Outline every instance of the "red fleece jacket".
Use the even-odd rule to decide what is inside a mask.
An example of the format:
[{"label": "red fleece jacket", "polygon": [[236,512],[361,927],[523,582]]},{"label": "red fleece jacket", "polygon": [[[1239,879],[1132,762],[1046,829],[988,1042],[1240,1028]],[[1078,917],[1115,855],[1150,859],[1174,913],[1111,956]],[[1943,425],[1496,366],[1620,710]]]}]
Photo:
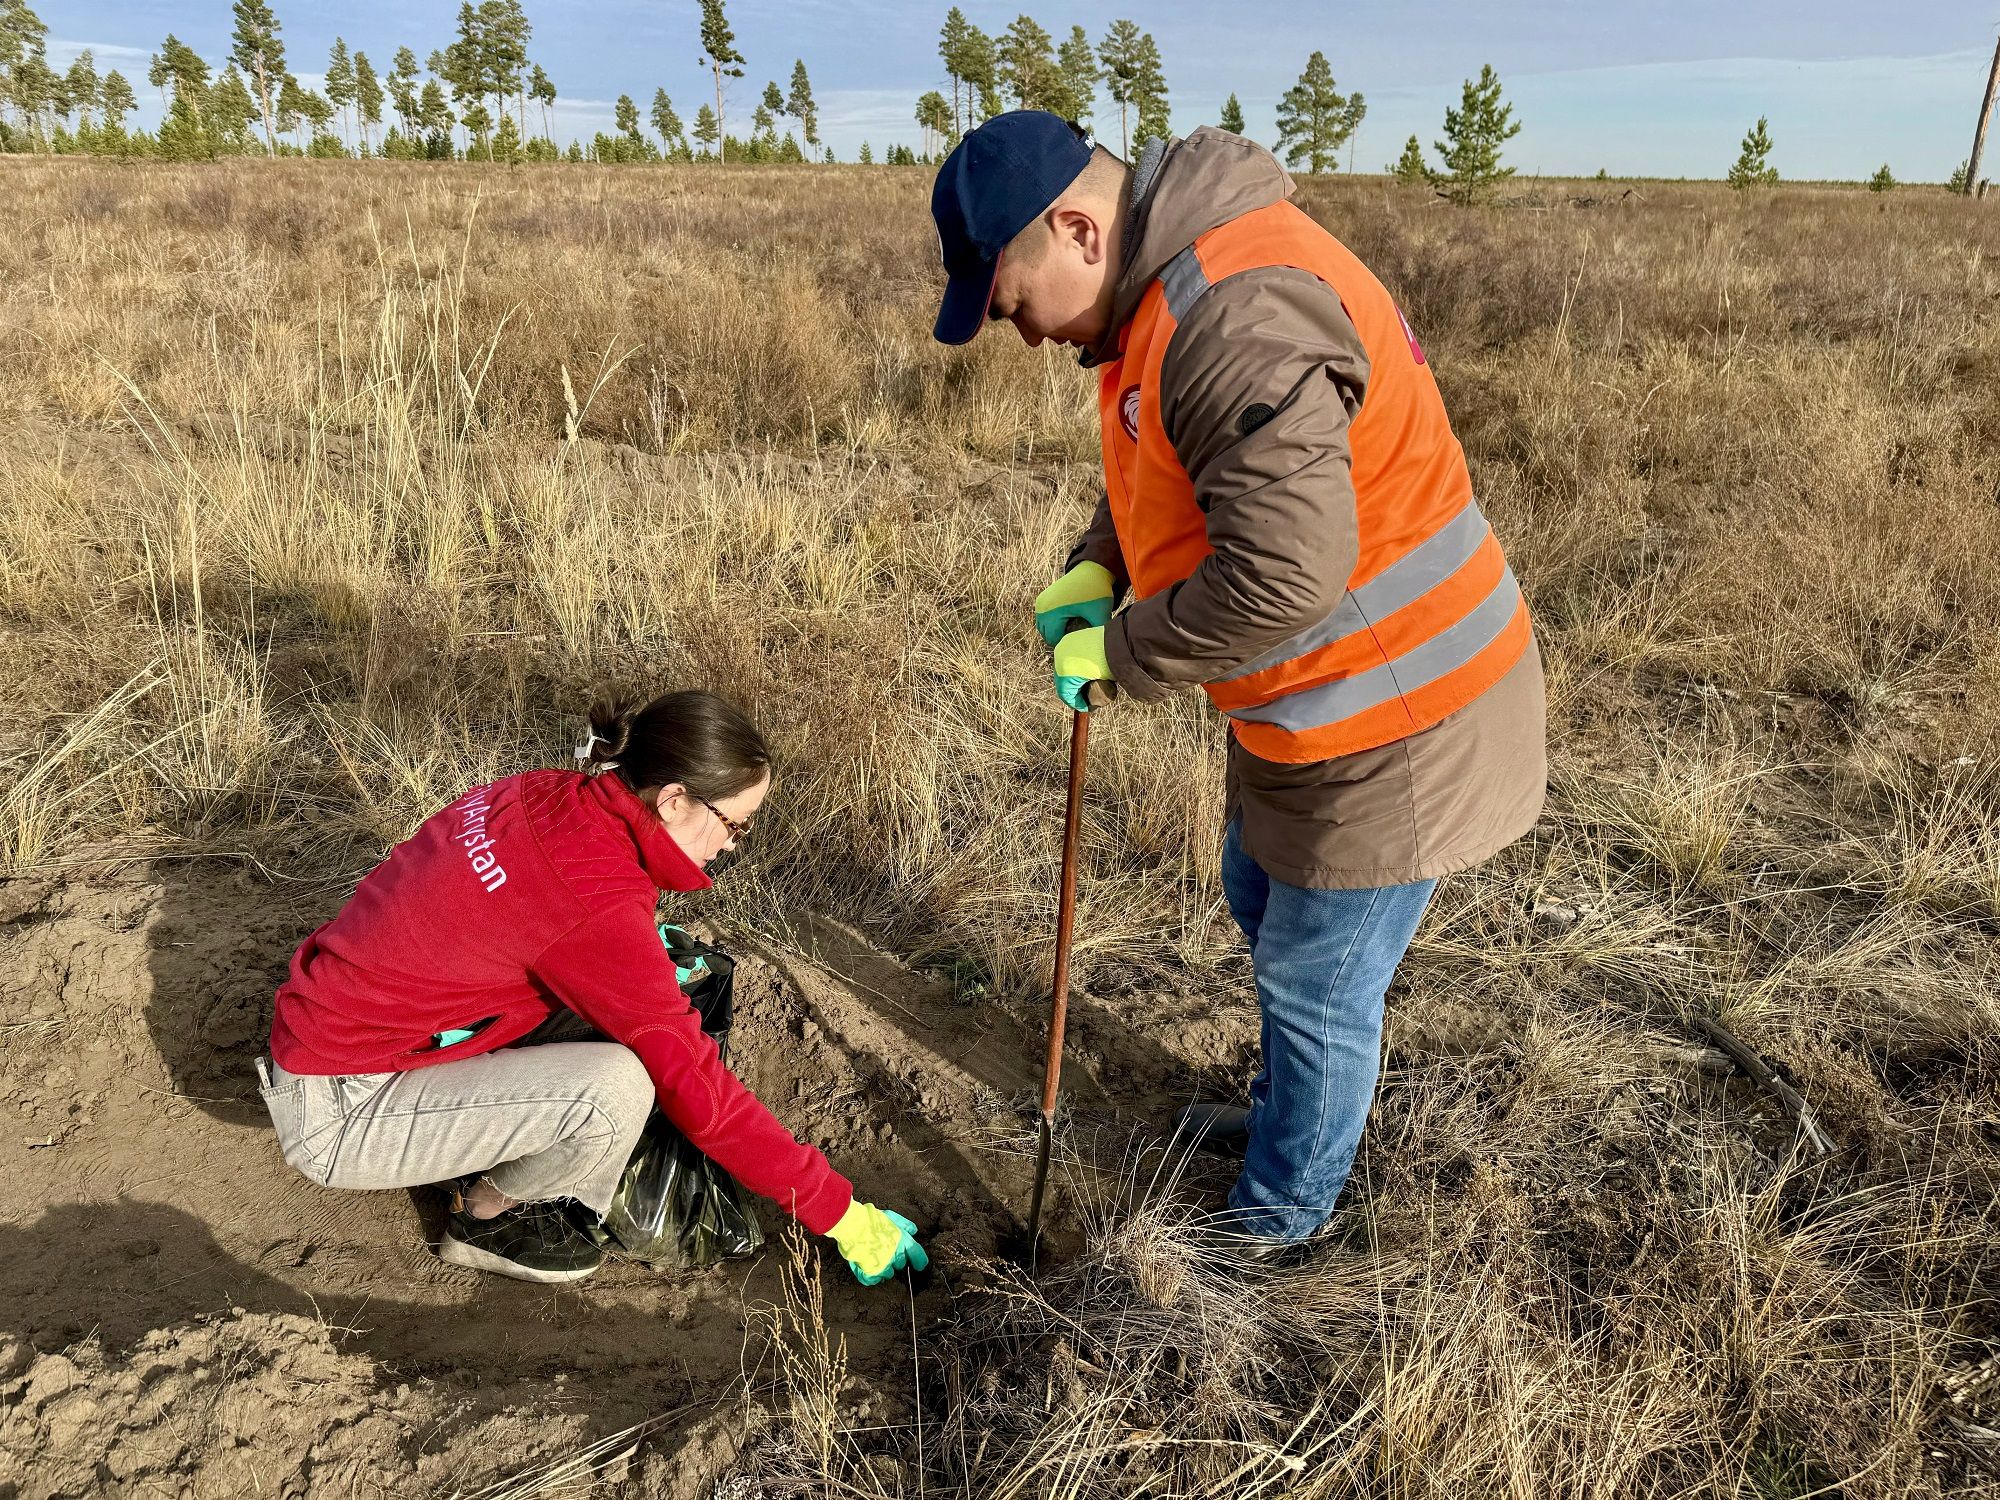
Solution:
[{"label": "red fleece jacket", "polygon": [[[561,1004],[634,1052],[648,1068],[664,1113],[696,1146],[749,1188],[787,1207],[811,1232],[824,1233],[846,1212],[853,1190],[817,1149],[798,1143],[724,1064],[683,992],[654,925],[659,890],[697,891],[711,884],[646,807],[616,776],[540,770],[480,786],[432,817],[362,881],[342,911],[303,942],[277,995],[270,1054],[288,1072],[309,1075],[398,1072],[455,1061],[500,1048],[529,1032]],[[434,1045],[436,1034],[477,1026],[477,1035],[447,1048]]]}]

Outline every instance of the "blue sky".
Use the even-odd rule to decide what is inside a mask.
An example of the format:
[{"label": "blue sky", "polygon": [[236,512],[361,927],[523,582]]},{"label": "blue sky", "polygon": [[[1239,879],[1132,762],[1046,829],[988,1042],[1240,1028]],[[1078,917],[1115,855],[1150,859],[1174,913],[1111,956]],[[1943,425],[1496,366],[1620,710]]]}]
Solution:
[{"label": "blue sky", "polygon": [[[1794,4],[1685,0],[1675,4],[1380,0],[1285,7],[1171,3],[1041,6],[1030,12],[1058,38],[1076,23],[1098,38],[1114,16],[1129,16],[1154,33],[1164,55],[1177,133],[1214,120],[1226,95],[1238,93],[1251,135],[1272,141],[1277,100],[1315,48],[1328,54],[1341,88],[1363,90],[1370,108],[1356,143],[1355,166],[1380,171],[1414,131],[1429,149],[1462,80],[1492,62],[1523,126],[1508,155],[1523,172],[1720,176],[1755,117],[1770,116],[1775,166],[1787,177],[1863,177],[1886,161],[1900,179],[1940,180],[1965,156],[2000,17],[1993,0],[1932,0],[1890,7],[1854,0]],[[767,77],[786,84],[795,58],[804,57],[821,104],[823,136],[848,160],[862,142],[917,141],[911,110],[921,91],[944,84],[935,38],[948,4],[894,0],[729,0],[727,9],[750,72],[732,87],[730,109],[746,117]],[[687,118],[706,95],[695,0],[524,0],[536,33],[531,48],[561,91],[556,133],[564,137],[610,127],[612,100],[627,91],[644,107],[663,84]],[[55,64],[88,45],[102,68],[120,67],[142,95],[142,113],[158,113],[144,79],[147,57],[170,30],[215,62],[228,48],[229,0],[39,0]],[[336,33],[385,67],[398,44],[423,55],[450,40],[457,0],[351,0],[338,6],[275,0],[294,71],[313,83]],[[987,31],[1002,31],[1019,5],[961,5]],[[1116,149],[1118,119],[1100,103],[1099,125]]]}]

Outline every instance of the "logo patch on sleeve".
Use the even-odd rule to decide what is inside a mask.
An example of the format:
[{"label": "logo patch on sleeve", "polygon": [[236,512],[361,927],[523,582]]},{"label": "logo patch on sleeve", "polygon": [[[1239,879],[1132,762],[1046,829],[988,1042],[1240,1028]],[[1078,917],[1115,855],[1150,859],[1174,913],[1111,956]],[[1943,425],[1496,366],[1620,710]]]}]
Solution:
[{"label": "logo patch on sleeve", "polygon": [[1241,435],[1246,438],[1271,420],[1276,415],[1274,407],[1260,401],[1244,409],[1239,418],[1239,427]]},{"label": "logo patch on sleeve", "polygon": [[1141,394],[1139,385],[1135,385],[1128,388],[1122,393],[1119,404],[1119,417],[1121,425],[1127,437],[1136,441],[1138,434],[1138,424]]}]

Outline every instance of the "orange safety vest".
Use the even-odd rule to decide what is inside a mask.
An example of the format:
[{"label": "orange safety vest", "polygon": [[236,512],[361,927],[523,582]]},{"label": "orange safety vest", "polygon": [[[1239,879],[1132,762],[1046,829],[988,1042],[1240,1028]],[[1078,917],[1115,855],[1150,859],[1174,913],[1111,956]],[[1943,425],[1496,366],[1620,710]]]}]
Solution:
[{"label": "orange safety vest", "polygon": [[1333,289],[1358,332],[1371,365],[1362,404],[1349,429],[1360,555],[1334,614],[1206,688],[1246,750],[1275,762],[1310,763],[1387,744],[1437,724],[1498,682],[1525,652],[1531,629],[1524,600],[1494,534],[1474,502],[1468,470],[1423,353],[1389,293],[1349,250],[1289,201],[1242,215],[1198,237],[1148,288],[1124,331],[1120,356],[1101,369],[1100,410],[1109,506],[1134,592],[1142,600],[1186,579],[1211,551],[1197,494],[1161,422],[1159,388],[1162,365],[1177,324],[1211,286],[1244,271],[1277,266],[1305,269]]}]

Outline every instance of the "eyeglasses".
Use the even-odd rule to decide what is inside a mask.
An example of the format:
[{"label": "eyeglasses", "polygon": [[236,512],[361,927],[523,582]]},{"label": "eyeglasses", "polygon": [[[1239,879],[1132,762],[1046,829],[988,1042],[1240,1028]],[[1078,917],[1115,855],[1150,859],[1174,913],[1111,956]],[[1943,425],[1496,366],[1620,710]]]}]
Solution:
[{"label": "eyeglasses", "polygon": [[726,815],[712,803],[696,796],[695,800],[716,816],[726,828],[732,841],[744,839],[750,833],[752,825],[748,820],[740,823]]}]

